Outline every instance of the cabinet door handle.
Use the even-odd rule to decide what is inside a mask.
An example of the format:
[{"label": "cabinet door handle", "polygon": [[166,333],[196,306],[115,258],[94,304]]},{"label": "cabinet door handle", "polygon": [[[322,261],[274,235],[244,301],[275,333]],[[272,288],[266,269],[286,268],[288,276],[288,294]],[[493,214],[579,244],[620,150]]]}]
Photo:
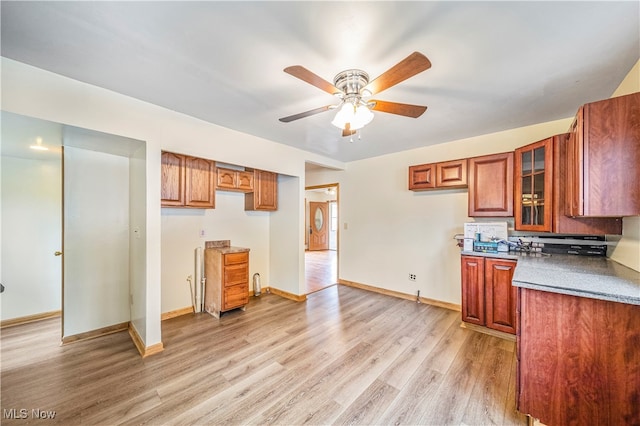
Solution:
[{"label": "cabinet door handle", "polygon": [[54,256],[61,256],[63,253],[60,251],[55,251],[54,254]]}]

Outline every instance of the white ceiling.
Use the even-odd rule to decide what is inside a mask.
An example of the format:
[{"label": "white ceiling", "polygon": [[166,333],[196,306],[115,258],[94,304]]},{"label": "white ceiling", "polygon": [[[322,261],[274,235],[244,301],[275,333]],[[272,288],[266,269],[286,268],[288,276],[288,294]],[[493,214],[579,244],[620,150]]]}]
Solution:
[{"label": "white ceiling", "polygon": [[[581,104],[609,97],[640,56],[640,2],[553,2],[310,2],[94,2],[1,2],[1,55],[233,129],[345,161],[350,161],[572,116]],[[373,79],[414,51],[425,53],[433,67],[375,96],[383,100],[429,106],[425,114],[417,119],[376,112],[373,120],[352,143],[331,125],[333,110],[285,124],[279,118],[337,102],[334,97],[283,72],[289,65],[302,65],[331,83],[336,73],[349,68],[363,68]]]}]

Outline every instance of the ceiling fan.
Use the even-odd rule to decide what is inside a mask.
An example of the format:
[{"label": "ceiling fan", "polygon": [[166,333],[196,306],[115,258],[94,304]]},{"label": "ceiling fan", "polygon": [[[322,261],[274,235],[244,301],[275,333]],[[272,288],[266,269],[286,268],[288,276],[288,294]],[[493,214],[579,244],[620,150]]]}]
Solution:
[{"label": "ceiling fan", "polygon": [[358,69],[349,69],[336,74],[333,85],[300,65],[291,66],[284,69],[285,72],[339,98],[341,102],[337,105],[329,105],[278,119],[286,123],[323,112],[332,109],[340,109],[331,124],[342,129],[342,136],[353,135],[359,129],[370,122],[373,118],[372,110],[416,118],[420,116],[426,111],[427,107],[423,106],[369,99],[370,97],[430,68],[431,64],[428,58],[419,52],[413,53],[375,79],[370,82],[368,73]]}]

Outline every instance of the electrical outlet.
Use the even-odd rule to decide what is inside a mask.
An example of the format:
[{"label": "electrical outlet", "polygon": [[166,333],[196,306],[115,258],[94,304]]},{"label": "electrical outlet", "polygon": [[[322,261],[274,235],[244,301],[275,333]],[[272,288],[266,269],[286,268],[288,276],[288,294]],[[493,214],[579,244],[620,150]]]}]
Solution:
[{"label": "electrical outlet", "polygon": [[416,281],[416,275],[414,274],[409,274],[409,280],[412,281]]}]

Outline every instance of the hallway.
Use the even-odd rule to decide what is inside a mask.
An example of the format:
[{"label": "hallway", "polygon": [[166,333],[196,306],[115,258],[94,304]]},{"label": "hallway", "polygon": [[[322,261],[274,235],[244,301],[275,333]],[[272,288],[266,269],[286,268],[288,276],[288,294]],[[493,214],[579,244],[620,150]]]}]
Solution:
[{"label": "hallway", "polygon": [[319,251],[305,251],[305,268],[306,290],[306,294],[312,293],[333,285],[337,283],[337,250],[321,250]]}]

